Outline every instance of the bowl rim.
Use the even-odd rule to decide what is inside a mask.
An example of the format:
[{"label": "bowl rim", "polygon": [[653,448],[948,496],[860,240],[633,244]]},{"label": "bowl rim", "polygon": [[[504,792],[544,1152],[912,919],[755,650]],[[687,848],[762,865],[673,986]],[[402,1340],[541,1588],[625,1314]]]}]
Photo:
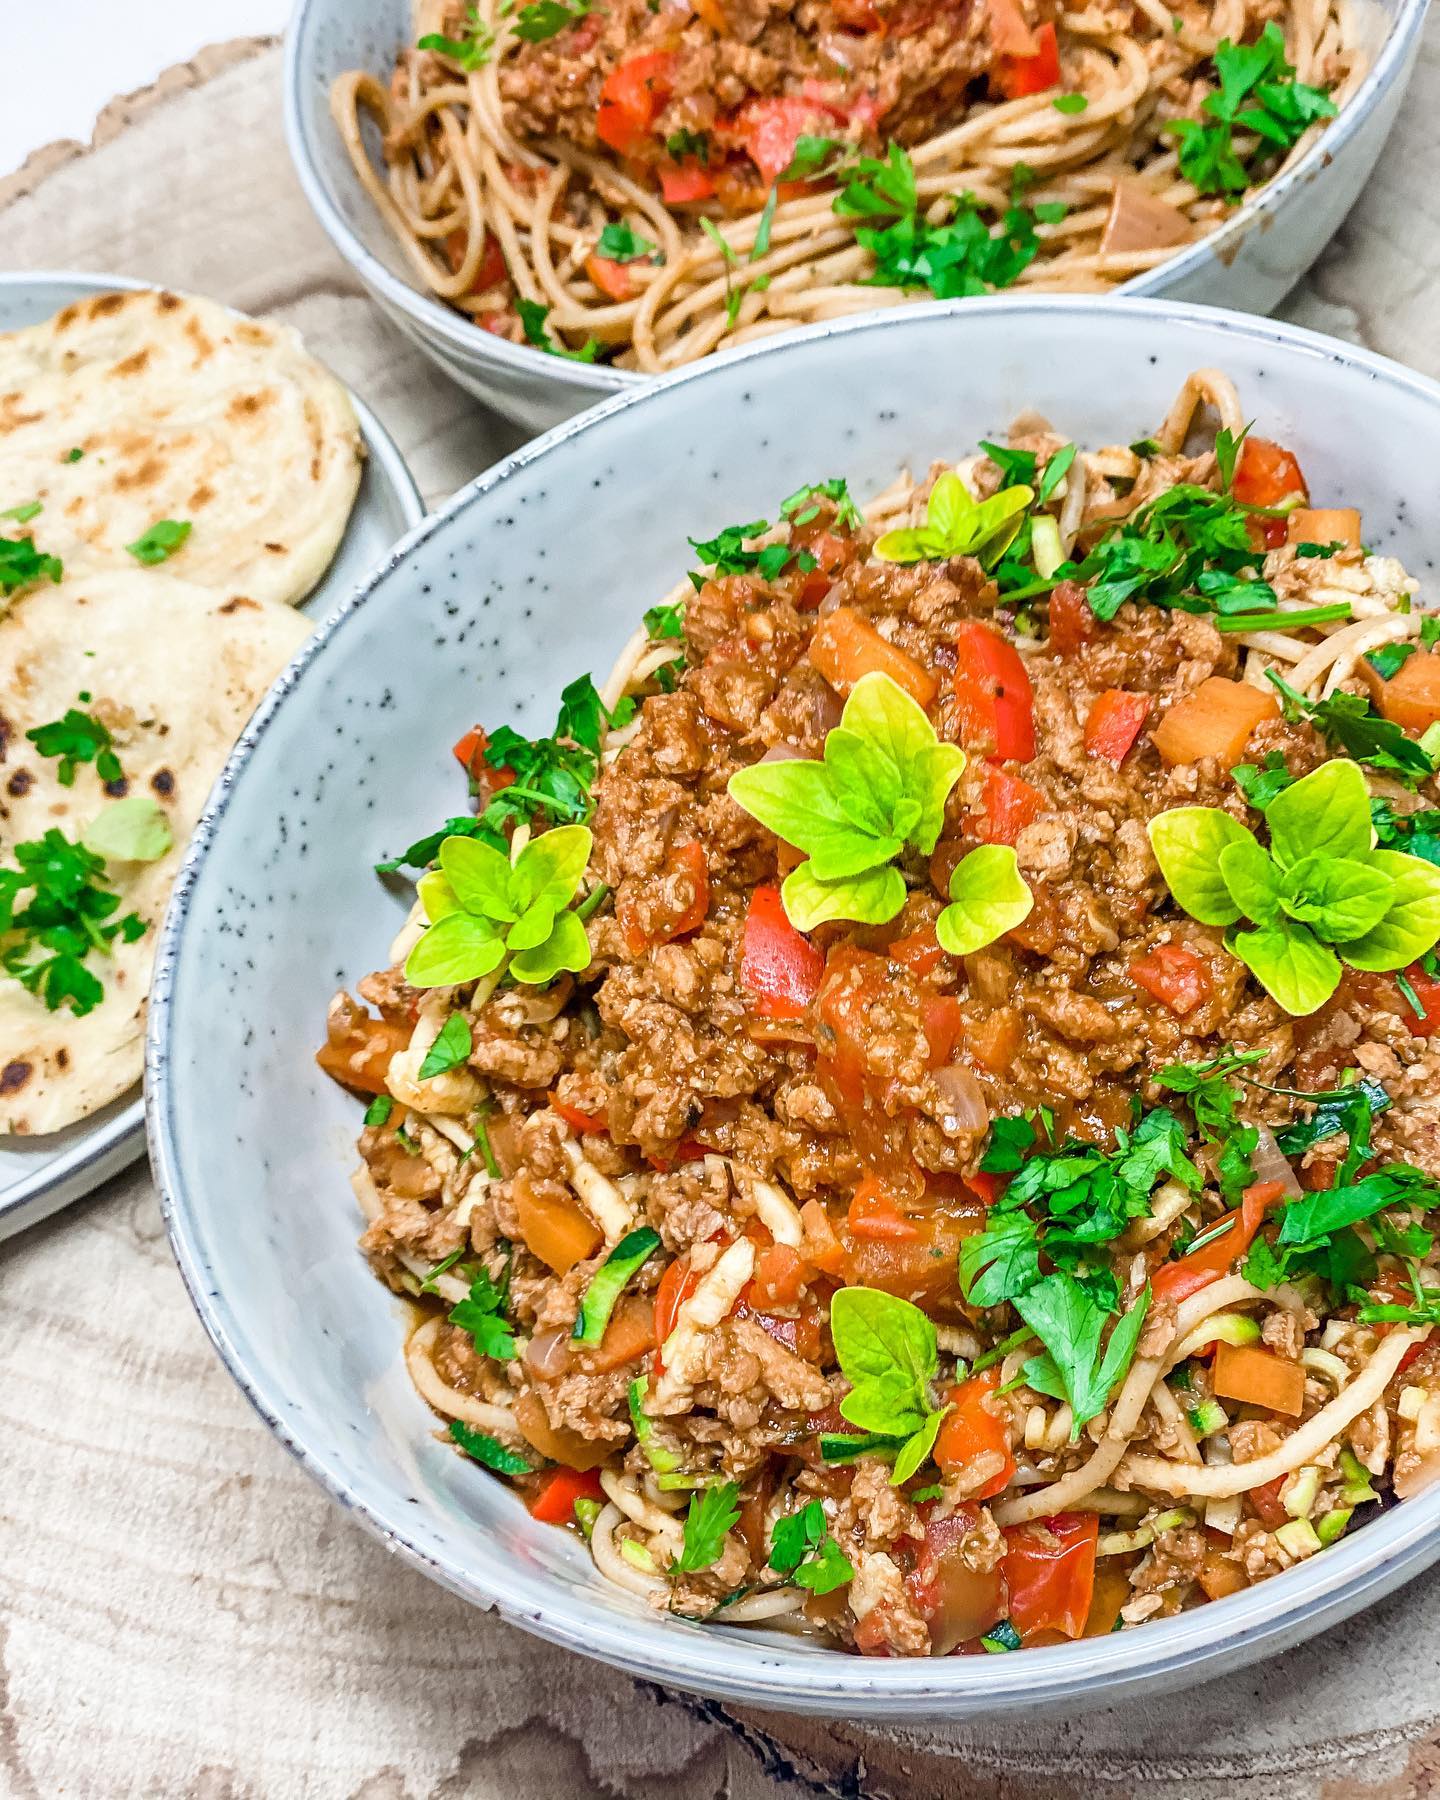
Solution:
[{"label": "bowl rim", "polygon": [[[132,1087],[127,1104],[96,1129],[79,1131],[67,1147],[9,1186],[0,1186],[0,1241],[15,1234],[83,1196],[142,1155],[146,1146],[142,1095]],[[378,474],[393,490],[406,533],[426,516],[424,498],[395,440],[367,403],[323,361],[322,366],[343,386],[354,408],[366,451]],[[165,291],[169,285],[149,279],[92,271],[48,269],[0,270],[0,295],[41,285],[71,286],[91,293]],[[251,318],[225,301],[209,301],[240,317]],[[190,289],[169,290],[190,296]]]},{"label": "bowl rim", "polygon": [[[436,341],[464,361],[495,365],[517,377],[539,378],[548,389],[602,395],[645,388],[664,378],[643,372],[564,360],[480,330],[440,300],[395,274],[368,250],[331,195],[309,132],[301,94],[307,79],[309,37],[325,0],[296,0],[284,39],[283,103],[285,131],[291,159],[303,192],[330,240],[380,302],[401,312],[437,348]],[[1118,285],[1112,293],[1129,297],[1164,297],[1159,291],[1192,275],[1212,257],[1229,267],[1249,231],[1263,228],[1301,183],[1322,172],[1370,115],[1376,102],[1404,67],[1425,17],[1430,0],[1398,0],[1382,46],[1352,99],[1297,161],[1239,206],[1217,230],[1161,264]],[[746,346],[702,357],[735,356]],[[1013,288],[985,298],[1018,297]],[[907,301],[904,311],[930,303]]]},{"label": "bowl rim", "polygon": [[1143,1637],[1121,1634],[1032,1649],[1020,1657],[879,1660],[794,1648],[732,1628],[698,1627],[665,1617],[608,1616],[542,1570],[495,1562],[492,1581],[474,1572],[489,1554],[473,1528],[458,1545],[402,1507],[368,1493],[363,1473],[353,1481],[341,1471],[339,1449],[312,1447],[303,1413],[280,1384],[250,1371],[239,1341],[244,1333],[206,1256],[194,1201],[181,1180],[171,1068],[185,1068],[184,1056],[171,1055],[172,1010],[193,891],[254,748],[326,649],[418,546],[552,451],[635,406],[662,405],[670,390],[733,376],[736,362],[755,364],[793,353],[794,345],[895,330],[945,317],[1003,319],[1008,329],[1029,318],[1047,343],[1066,318],[1112,316],[1133,333],[1193,331],[1207,340],[1203,361],[1217,357],[1216,338],[1238,339],[1300,361],[1317,359],[1343,366],[1369,389],[1383,385],[1433,409],[1440,432],[1440,383],[1378,355],[1304,328],[1190,303],[1097,296],[1044,295],[923,304],[902,314],[853,316],[745,347],[732,358],[704,360],[568,419],[482,473],[411,531],[319,626],[271,689],[231,754],[185,854],[158,942],[146,1047],[146,1114],[152,1163],[170,1244],[193,1305],[223,1362],[256,1411],[305,1470],[377,1540],[454,1593],[551,1642],[638,1676],[723,1699],[788,1711],[877,1719],[932,1718],[1117,1697],[1141,1686],[1175,1687],[1243,1664],[1296,1642],[1357,1610],[1440,1556],[1440,1483],[1279,1577],[1172,1619],[1148,1623]]}]

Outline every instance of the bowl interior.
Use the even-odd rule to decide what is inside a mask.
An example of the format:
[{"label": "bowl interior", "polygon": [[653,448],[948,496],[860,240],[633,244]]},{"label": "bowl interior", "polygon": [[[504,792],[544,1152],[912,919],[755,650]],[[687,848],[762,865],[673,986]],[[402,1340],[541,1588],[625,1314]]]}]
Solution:
[{"label": "bowl interior", "polygon": [[1440,389],[1307,334],[1214,313],[1138,302],[1054,300],[917,309],[901,318],[846,324],[723,361],[590,413],[483,477],[423,529],[290,671],[247,736],[194,847],[162,944],[150,1049],[152,1142],[182,1264],[206,1323],[258,1407],[337,1495],[452,1586],[563,1642],[658,1677],[772,1705],[900,1714],[1030,1703],[1078,1691],[1094,1677],[1164,1676],[1243,1635],[1251,1652],[1304,1610],[1409,1555],[1440,1513],[1440,1490],[1276,1581],[1141,1634],[1007,1657],[915,1666],[832,1656],[785,1639],[664,1619],[604,1583],[567,1535],[532,1523],[513,1494],[441,1445],[399,1362],[405,1317],[354,1249],[359,1220],[347,1182],[361,1110],[314,1067],[330,994],[381,962],[406,905],[369,867],[441,821],[460,799],[447,745],[475,720],[548,730],[561,686],[582,670],[605,671],[638,617],[687,567],[686,537],[762,516],[804,481],[845,474],[858,497],[999,434],[1022,409],[1039,408],[1083,443],[1131,442],[1156,426],[1189,369],[1215,365],[1233,374],[1258,431],[1295,447],[1316,493],[1363,508],[1367,542],[1401,556],[1423,581],[1434,579],[1433,548],[1417,477],[1440,453]]}]

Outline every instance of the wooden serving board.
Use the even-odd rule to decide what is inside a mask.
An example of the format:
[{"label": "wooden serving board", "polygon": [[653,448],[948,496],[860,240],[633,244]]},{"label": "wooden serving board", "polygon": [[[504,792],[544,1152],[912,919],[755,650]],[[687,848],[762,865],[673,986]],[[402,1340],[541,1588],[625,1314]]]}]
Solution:
[{"label": "wooden serving board", "polygon": [[[624,1677],[541,1644],[431,1586],[345,1520],[267,1435],[215,1360],[172,1266],[148,1172],[142,1167],[0,1250],[0,1800],[183,1795],[202,1800],[583,1800],[931,1800],[1083,1800],[1110,1795],[1190,1800],[1404,1800],[1440,1792],[1440,1571],[1360,1619],[1261,1667],[1158,1702],[1142,1700],[1072,1718],[884,1732],[730,1710]],[[514,445],[513,429],[485,416],[382,322],[314,223],[287,163],[280,121],[280,50],[269,42],[224,45],[108,110],[93,146],[55,145],[0,188],[0,242],[7,267],[109,270],[171,283],[298,325],[316,352],[376,408],[434,502]],[[1360,206],[1284,314],[1440,374],[1440,28],[1432,28],[1400,128]]]}]

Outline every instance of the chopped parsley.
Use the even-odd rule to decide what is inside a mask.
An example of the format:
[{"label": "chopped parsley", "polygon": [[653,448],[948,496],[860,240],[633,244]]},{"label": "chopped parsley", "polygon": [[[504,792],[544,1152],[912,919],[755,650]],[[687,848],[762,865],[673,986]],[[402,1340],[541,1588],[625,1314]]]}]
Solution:
[{"label": "chopped parsley", "polygon": [[835,527],[853,532],[863,529],[863,517],[850,495],[846,481],[842,478],[833,478],[822,482],[808,484],[786,498],[780,505],[781,516],[794,528],[811,522],[818,516],[822,502],[829,502],[835,507]]},{"label": "chopped parsley", "polygon": [[1273,587],[1251,574],[1258,559],[1248,531],[1252,511],[1229,496],[1193,484],[1177,483],[1124,522],[1111,528],[1081,562],[1062,565],[1056,576],[1090,582],[1086,595],[1093,613],[1101,621],[1110,621],[1127,601],[1198,613],[1237,614],[1272,611],[1278,603]]},{"label": "chopped parsley", "polygon": [[125,547],[128,553],[144,566],[155,566],[164,562],[184,545],[194,528],[190,521],[160,520],[150,527],[134,542]]},{"label": "chopped parsley", "polygon": [[117,918],[120,897],[102,884],[105,860],[52,827],[41,839],[14,845],[14,865],[0,867],[0,967],[54,1012],[64,1005],[79,1018],[93,1011],[103,997],[103,985],[85,963],[92,950],[108,956],[117,935],[124,944],[138,940],[148,928],[135,912]]},{"label": "chopped parsley", "polygon": [[[815,557],[806,550],[793,550],[788,543],[776,543],[757,549],[746,548],[753,540],[766,534],[771,528],[769,520],[761,519],[747,523],[727,526],[709,540],[688,540],[700,561],[720,576],[756,572],[766,581],[773,581],[792,569],[808,573],[817,566]],[[689,578],[697,591],[705,584],[706,576],[692,570]]]},{"label": "chopped parsley", "polygon": [[1083,93],[1072,92],[1055,97],[1052,101],[1052,105],[1056,111],[1066,115],[1078,115],[1088,109],[1088,98]]},{"label": "chopped parsley", "polygon": [[423,1081],[432,1079],[459,1066],[464,1066],[472,1049],[472,1034],[468,1020],[461,1012],[452,1012],[426,1052],[418,1070],[418,1078]]},{"label": "chopped parsley", "polygon": [[467,1299],[458,1303],[449,1313],[449,1321],[469,1333],[479,1354],[500,1361],[512,1360],[516,1354],[515,1342],[507,1317],[509,1280],[508,1263],[501,1281],[498,1285],[483,1268],[477,1271]]},{"label": "chopped parsley", "polygon": [[525,42],[538,42],[547,40],[587,16],[591,10],[589,0],[531,0],[530,4],[523,5],[516,16],[513,35]]},{"label": "chopped parsley", "polygon": [[828,1593],[850,1582],[854,1575],[853,1565],[829,1532],[822,1504],[818,1499],[810,1501],[796,1513],[778,1519],[773,1527],[769,1563],[770,1568],[790,1582],[817,1594]]},{"label": "chopped parsley", "polygon": [[1279,691],[1287,719],[1309,721],[1332,747],[1337,747],[1350,757],[1392,775],[1411,788],[1435,773],[1435,762],[1421,744],[1408,736],[1401,727],[1378,713],[1365,696],[1338,691],[1318,701],[1308,700],[1270,668],[1264,673]]},{"label": "chopped parsley", "polygon": [[82,448],[74,447],[67,452],[63,460],[66,464],[73,464],[78,462],[84,457],[84,452]]},{"label": "chopped parsley", "polygon": [[1407,641],[1385,644],[1366,654],[1366,660],[1382,680],[1388,681],[1394,678],[1409,657],[1420,648],[1416,643]]},{"label": "chopped parsley", "polygon": [[1379,847],[1397,850],[1440,865],[1440,810],[1422,809],[1406,813],[1398,813],[1390,802],[1376,798],[1371,800],[1371,812]]},{"label": "chopped parsley", "polygon": [[643,260],[659,261],[658,246],[637,232],[626,222],[610,222],[603,228],[595,252],[602,258],[622,264]]},{"label": "chopped parsley", "polygon": [[64,574],[61,559],[38,551],[33,541],[28,538],[9,539],[0,537],[0,597],[8,597],[44,580],[59,582]]},{"label": "chopped parsley", "polygon": [[25,735],[34,744],[40,756],[58,759],[57,778],[62,787],[72,787],[79,766],[93,763],[100,780],[107,784],[122,781],[123,772],[113,747],[113,738],[104,723],[92,714],[71,707],[60,719],[27,731]]},{"label": "chopped parsley", "polygon": [[[1286,60],[1284,36],[1276,22],[1269,21],[1254,44],[1239,45],[1223,39],[1213,55],[1218,87],[1203,103],[1204,120],[1176,119],[1164,126],[1177,140],[1180,172],[1200,193],[1236,198],[1257,180],[1256,164],[1285,155],[1313,122],[1336,116],[1336,106],[1324,89],[1295,81],[1295,68]],[[1247,164],[1234,142],[1234,130],[1256,134],[1261,141]]]},{"label": "chopped parsley", "polygon": [[666,152],[677,162],[691,156],[702,165],[708,164],[710,147],[708,137],[705,133],[683,128],[668,135],[665,141]]},{"label": "chopped parsley", "polygon": [[367,1107],[363,1116],[363,1123],[370,1127],[383,1127],[389,1120],[395,1103],[392,1096],[386,1094],[376,1095]]},{"label": "chopped parsley", "polygon": [[676,1574],[700,1571],[713,1565],[721,1556],[726,1535],[739,1518],[738,1483],[726,1482],[697,1492],[691,1499],[684,1526],[681,1552],[671,1565],[671,1572]]},{"label": "chopped parsley", "polygon": [[425,34],[418,39],[418,48],[446,56],[457,63],[468,73],[483,67],[489,61],[495,41],[495,33],[481,21],[477,7],[472,5],[466,8],[466,21],[469,28],[463,38],[453,38],[437,33]]},{"label": "chopped parsley", "polygon": [[650,607],[643,615],[643,621],[649,637],[656,642],[682,638],[684,634],[684,608],[681,602]]},{"label": "chopped parsley", "polygon": [[587,364],[596,362],[602,347],[597,339],[590,338],[580,350],[571,350],[552,339],[546,325],[551,310],[539,302],[517,295],[515,304],[526,342],[550,355]]}]

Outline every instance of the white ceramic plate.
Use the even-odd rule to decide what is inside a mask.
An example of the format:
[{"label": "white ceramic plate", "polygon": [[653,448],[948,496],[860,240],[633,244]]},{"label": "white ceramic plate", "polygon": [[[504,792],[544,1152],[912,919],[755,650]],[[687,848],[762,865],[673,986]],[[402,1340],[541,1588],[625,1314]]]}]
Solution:
[{"label": "white ceramic plate", "polygon": [[843,1656],[773,1631],[687,1624],[604,1582],[574,1536],[534,1522],[513,1490],[447,1449],[402,1367],[403,1318],[354,1245],[361,1223],[348,1182],[361,1109],[314,1065],[330,994],[381,960],[404,908],[367,865],[447,816],[457,793],[447,745],[475,720],[545,729],[567,679],[608,666],[641,614],[692,561],[685,538],[762,515],[803,482],[845,474],[858,497],[878,491],[898,470],[965,453],[1033,406],[1082,443],[1127,442],[1155,427],[1189,370],[1214,365],[1230,371],[1259,430],[1295,448],[1316,493],[1362,509],[1367,542],[1403,558],[1431,598],[1436,580],[1431,471],[1440,457],[1440,387],[1370,354],[1297,330],[1207,309],[1129,299],[1006,298],[842,323],[716,361],[590,412],[487,472],[418,530],[298,655],[245,732],[191,844],[158,947],[147,1056],[151,1148],[174,1248],[197,1309],[231,1372],[279,1437],[331,1494],[385,1543],[454,1591],[549,1639],[652,1679],[767,1708],[892,1721],[1100,1703],[1141,1687],[1176,1687],[1273,1652],[1343,1618],[1440,1555],[1440,1485],[1270,1581],[1142,1630],[1004,1656],[892,1661]]},{"label": "white ceramic plate", "polygon": [[[0,1239],[6,1238],[94,1188],[141,1154],[144,1147],[143,1103],[137,1090],[64,1131],[29,1140],[0,1133]],[[395,444],[366,407],[353,396],[368,454],[354,511],[332,566],[301,610],[319,619],[329,612],[398,538],[425,515],[422,498]],[[0,332],[43,322],[66,305],[92,294],[150,285],[126,278],[65,272],[0,274]]]}]

